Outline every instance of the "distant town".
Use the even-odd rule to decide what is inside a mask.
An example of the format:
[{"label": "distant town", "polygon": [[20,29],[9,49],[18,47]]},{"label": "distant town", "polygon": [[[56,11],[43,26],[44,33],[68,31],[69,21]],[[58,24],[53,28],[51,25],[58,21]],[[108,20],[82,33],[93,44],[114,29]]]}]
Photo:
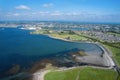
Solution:
[{"label": "distant town", "polygon": [[[63,30],[70,30],[72,27],[74,31],[75,30],[75,28],[79,28],[83,30],[81,30],[80,29],[81,34],[87,35],[87,36],[95,38],[106,41],[107,42],[120,42],[120,24],[114,24],[108,23],[110,24],[95,23],[91,24],[93,23],[87,23],[71,22],[59,22],[55,21],[57,22],[53,21],[54,22],[50,21],[32,21],[28,22],[30,21],[26,22],[25,21],[23,22],[0,22],[0,27],[18,27],[19,29],[34,30],[49,29],[53,29],[58,30],[56,29]],[[76,29],[76,30],[80,30],[79,29]]]}]

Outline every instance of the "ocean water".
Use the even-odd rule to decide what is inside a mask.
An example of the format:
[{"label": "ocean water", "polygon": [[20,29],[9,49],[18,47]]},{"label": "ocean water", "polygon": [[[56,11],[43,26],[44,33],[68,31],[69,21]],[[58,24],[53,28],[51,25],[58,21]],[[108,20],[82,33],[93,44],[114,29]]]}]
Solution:
[{"label": "ocean water", "polygon": [[39,58],[44,57],[55,54],[60,54],[60,52],[62,52],[73,49],[77,48],[78,49],[82,49],[86,51],[87,53],[91,54],[95,53],[96,54],[101,54],[102,52],[102,51],[97,45],[90,43],[74,42],[70,42],[64,41],[57,39],[50,38],[50,37],[46,35],[42,35],[28,34],[31,32],[28,30],[23,30],[15,28],[0,28],[0,72],[5,71],[3,70],[7,69],[13,65],[16,64],[23,66],[28,66],[32,61],[36,60],[36,57],[39,61]]}]

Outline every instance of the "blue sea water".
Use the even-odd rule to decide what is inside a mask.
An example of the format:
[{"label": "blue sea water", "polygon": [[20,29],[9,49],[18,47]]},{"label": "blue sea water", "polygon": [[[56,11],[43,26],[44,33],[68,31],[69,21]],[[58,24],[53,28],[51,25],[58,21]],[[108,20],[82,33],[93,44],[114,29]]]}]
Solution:
[{"label": "blue sea water", "polygon": [[15,28],[0,28],[0,70],[1,72],[9,67],[10,67],[15,64],[18,64],[22,66],[26,66],[28,65],[37,58],[39,60],[40,57],[43,57],[55,54],[76,48],[78,49],[82,49],[86,51],[87,53],[91,54],[95,53],[97,54],[101,54],[102,52],[102,51],[97,45],[90,43],[70,42],[64,41],[57,39],[50,38],[49,36],[45,35],[40,35],[30,34],[30,31],[28,30],[23,30]]}]

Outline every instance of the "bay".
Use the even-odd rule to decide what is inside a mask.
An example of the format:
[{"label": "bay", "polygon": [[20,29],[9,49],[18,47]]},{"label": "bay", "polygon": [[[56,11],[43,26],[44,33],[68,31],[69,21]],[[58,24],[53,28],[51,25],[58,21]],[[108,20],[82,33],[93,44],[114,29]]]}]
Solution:
[{"label": "bay", "polygon": [[4,71],[11,67],[15,64],[22,66],[27,66],[31,64],[34,60],[38,60],[42,58],[40,57],[48,57],[52,55],[63,54],[65,54],[65,52],[74,49],[81,49],[88,53],[89,54],[101,54],[102,52],[101,48],[95,44],[91,43],[77,42],[70,42],[57,39],[52,38],[46,35],[40,35],[30,34],[31,31],[29,30],[23,30],[16,28],[0,28],[0,72]]}]

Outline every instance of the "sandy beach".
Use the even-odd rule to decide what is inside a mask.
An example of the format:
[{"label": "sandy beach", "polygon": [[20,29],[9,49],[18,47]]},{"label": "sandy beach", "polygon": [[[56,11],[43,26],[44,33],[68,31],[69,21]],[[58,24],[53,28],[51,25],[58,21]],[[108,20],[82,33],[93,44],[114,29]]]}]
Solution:
[{"label": "sandy beach", "polygon": [[46,73],[50,72],[50,70],[40,70],[36,72],[33,74],[33,80],[44,80],[44,77]]}]

